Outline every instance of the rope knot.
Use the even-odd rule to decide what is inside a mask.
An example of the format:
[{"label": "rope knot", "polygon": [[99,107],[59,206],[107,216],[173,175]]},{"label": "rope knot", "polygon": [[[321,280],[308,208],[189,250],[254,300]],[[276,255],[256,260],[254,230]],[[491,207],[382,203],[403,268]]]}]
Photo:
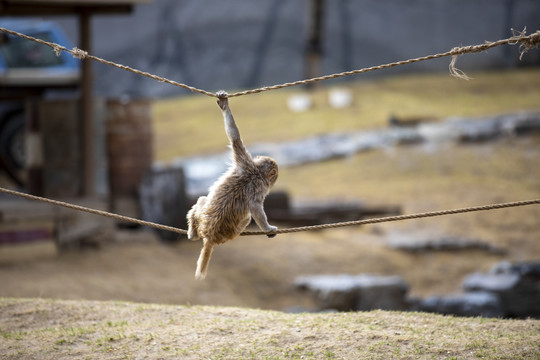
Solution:
[{"label": "rope knot", "polygon": [[74,47],[71,51],[73,56],[78,59],[84,59],[88,56],[88,52],[85,51],[76,47]]}]

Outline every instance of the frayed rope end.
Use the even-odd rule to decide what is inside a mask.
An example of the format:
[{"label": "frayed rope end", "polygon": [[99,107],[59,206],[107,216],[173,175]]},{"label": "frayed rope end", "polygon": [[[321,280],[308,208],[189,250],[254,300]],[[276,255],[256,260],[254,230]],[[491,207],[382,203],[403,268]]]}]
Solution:
[{"label": "frayed rope end", "polygon": [[53,46],[53,50],[55,53],[55,54],[57,57],[61,55],[61,54],[64,49],[60,46],[56,45],[57,46]]},{"label": "frayed rope end", "polygon": [[469,80],[473,79],[471,78],[465,74],[462,70],[458,69],[455,65],[457,61],[457,59],[459,55],[453,55],[449,67],[450,74],[454,77],[464,80]]},{"label": "frayed rope end", "polygon": [[[520,40],[520,48],[519,46],[520,53],[519,60],[521,61],[525,53],[532,49],[538,48],[540,44],[540,29],[534,33],[530,35],[526,38]],[[518,31],[511,29],[512,33],[517,37],[522,37],[526,36],[526,26],[522,31]]]}]

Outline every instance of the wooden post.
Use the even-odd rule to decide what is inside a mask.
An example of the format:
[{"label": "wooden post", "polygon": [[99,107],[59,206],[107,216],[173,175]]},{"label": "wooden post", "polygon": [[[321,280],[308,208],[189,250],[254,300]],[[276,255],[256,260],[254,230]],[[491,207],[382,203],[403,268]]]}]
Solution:
[{"label": "wooden post", "polygon": [[[319,69],[320,59],[322,52],[322,32],[323,10],[324,12],[323,0],[311,0],[310,4],[308,24],[308,35],[306,47],[306,63],[305,78],[307,79],[319,76]],[[305,84],[308,89],[313,88],[314,83]]]},{"label": "wooden post", "polygon": [[[82,195],[89,196],[93,196],[95,188],[94,183],[94,154],[93,131],[93,93],[91,60],[87,59],[83,59],[82,64],[81,83],[82,81],[81,94],[81,114],[82,124],[81,128],[82,132],[82,157],[83,161],[82,176]],[[82,50],[91,53],[91,13],[85,9],[80,11],[79,22],[80,46]]]},{"label": "wooden post", "polygon": [[43,147],[42,136],[40,127],[39,108],[39,98],[35,97],[28,97],[26,101],[26,114],[27,120],[26,143],[26,165],[28,173],[27,174],[27,189],[30,195],[44,196],[43,175]]}]

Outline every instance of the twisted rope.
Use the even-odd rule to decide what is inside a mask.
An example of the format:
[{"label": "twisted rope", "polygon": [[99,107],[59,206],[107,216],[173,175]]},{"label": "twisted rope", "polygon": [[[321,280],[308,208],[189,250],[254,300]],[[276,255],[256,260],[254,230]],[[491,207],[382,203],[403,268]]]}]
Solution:
[{"label": "twisted rope", "polygon": [[[449,66],[451,74],[454,76],[467,79],[466,75],[455,67],[457,57],[464,54],[482,52],[497,46],[520,44],[520,59],[529,50],[537,47],[540,43],[540,29],[529,35],[525,35],[525,29],[521,32],[514,32],[514,36],[493,42],[487,42],[483,44],[459,47],[455,47],[449,51],[432,55],[370,67],[307,79],[254,89],[232,93],[228,97],[235,97],[252,94],[299,85],[303,85],[326,80],[373,71],[449,56],[453,57]],[[99,62],[141,75],[159,81],[212,97],[218,97],[215,93],[204,90],[155,75],[93,56],[82,50],[77,48],[69,49],[61,45],[39,39],[10,30],[0,27],[0,31],[17,36],[51,47],[58,56],[63,50],[80,59],[90,59]]]},{"label": "twisted rope", "polygon": [[200,89],[162,77],[155,75],[126,66],[109,61],[92,55],[83,50],[77,48],[69,49],[58,44],[46,41],[4,28],[0,27],[0,31],[45,45],[51,47],[55,52],[58,57],[62,51],[64,51],[79,59],[90,59],[105,64],[127,71],[153,79],[162,82],[166,83],[209,96],[216,97],[214,93]]},{"label": "twisted rope", "polygon": [[[531,200],[503,203],[486,205],[471,207],[428,212],[413,214],[393,216],[352,221],[342,222],[327,224],[282,229],[278,229],[275,233],[277,234],[298,232],[305,231],[322,230],[340,227],[364,225],[370,224],[408,220],[464,213],[481,211],[485,211],[505,208],[516,207],[536,204],[540,204],[540,199],[535,199]],[[242,232],[243,236],[252,235],[266,235],[266,232],[256,231]]]},{"label": "twisted rope", "polygon": [[32,195],[0,187],[0,191],[7,194],[24,198],[31,200],[38,201],[71,209],[111,218],[118,220],[130,222],[159,229],[183,234],[187,234],[186,230],[142,220],[117,214],[95,209],[60,201]]},{"label": "twisted rope", "polygon": [[[529,200],[494,204],[463,208],[403,215],[385,217],[335,223],[280,229],[269,234],[261,231],[244,231],[240,236],[263,235],[270,235],[335,228],[342,227],[364,225],[378,223],[391,222],[456,214],[499,209],[537,204],[540,204],[540,199]],[[108,212],[41,197],[7,189],[0,187],[0,192],[32,200],[39,201],[76,210],[112,218],[123,221],[132,222],[141,225],[182,234],[187,234],[186,230],[174,227],[159,224]]]},{"label": "twisted rope", "polygon": [[439,58],[450,56],[453,57],[449,67],[452,75],[461,78],[466,78],[462,72],[454,67],[458,56],[469,53],[476,53],[485,51],[494,47],[508,44],[513,45],[521,42],[521,48],[520,61],[524,53],[529,50],[537,47],[540,42],[540,30],[530,35],[525,35],[525,29],[523,32],[506,39],[499,40],[495,42],[487,42],[483,44],[460,47],[456,47],[447,52],[430,55],[407,60],[390,63],[356,70],[349,71],[303,80],[249,90],[237,92],[229,95],[229,97],[239,96],[263,92],[263,91],[274,90],[297,85],[304,85],[320,81],[358,74],[378,70]]}]

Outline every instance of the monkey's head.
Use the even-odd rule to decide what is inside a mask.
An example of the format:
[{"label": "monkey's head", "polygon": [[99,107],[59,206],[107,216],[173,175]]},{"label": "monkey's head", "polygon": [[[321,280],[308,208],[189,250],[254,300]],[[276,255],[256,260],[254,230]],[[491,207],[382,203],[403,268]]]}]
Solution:
[{"label": "monkey's head", "polygon": [[254,161],[261,174],[266,178],[271,186],[273,186],[277,180],[278,176],[278,166],[275,160],[269,157],[265,156],[258,156],[254,158]]}]

